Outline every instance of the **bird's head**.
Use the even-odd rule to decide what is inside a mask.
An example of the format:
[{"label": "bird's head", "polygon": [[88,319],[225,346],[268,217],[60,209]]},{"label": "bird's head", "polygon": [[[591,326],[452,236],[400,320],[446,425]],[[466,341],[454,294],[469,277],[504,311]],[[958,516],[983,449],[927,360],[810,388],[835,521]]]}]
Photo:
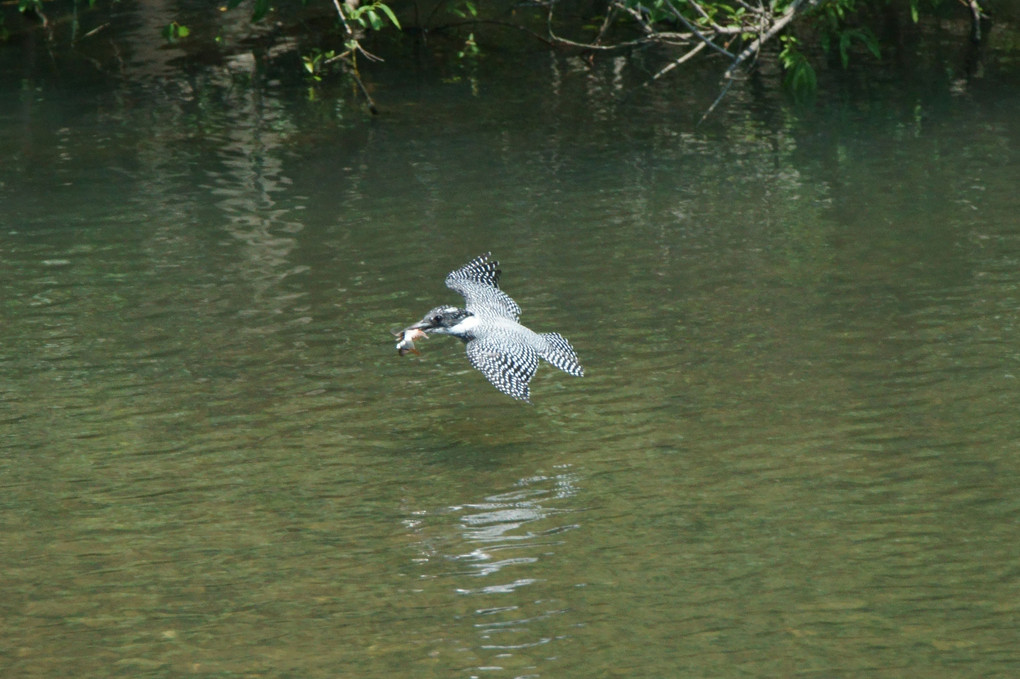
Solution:
[{"label": "bird's head", "polygon": [[473,314],[465,309],[452,306],[439,306],[429,311],[422,320],[410,326],[409,329],[416,329],[435,334],[449,334],[459,336],[466,335],[476,320]]}]

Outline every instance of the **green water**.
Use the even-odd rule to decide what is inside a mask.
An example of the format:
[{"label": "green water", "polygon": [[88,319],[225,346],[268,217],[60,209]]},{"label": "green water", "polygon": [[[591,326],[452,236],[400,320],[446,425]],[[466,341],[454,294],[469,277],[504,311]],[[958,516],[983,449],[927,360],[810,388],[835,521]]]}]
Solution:
[{"label": "green water", "polygon": [[[80,85],[5,76],[0,131],[0,567],[0,675],[15,677],[113,676],[330,677],[1010,677],[1020,671],[1018,644],[1020,221],[1017,94],[988,76],[957,97],[903,89],[852,102],[824,96],[810,108],[755,100],[738,87],[704,126],[694,127],[715,89],[612,99],[613,76],[552,56],[509,84],[496,68],[479,90],[440,77],[376,82],[384,116],[369,121],[343,90],[309,101],[306,83],[266,77],[250,82],[212,68],[185,79],[130,78]],[[397,357],[390,334],[437,304],[460,301],[442,283],[447,272],[489,249],[503,262],[503,288],[521,304],[527,325],[569,337],[587,370],[580,380],[543,366],[532,384],[533,407],[510,401],[469,367],[461,343],[442,337],[419,343],[422,356]]]}]

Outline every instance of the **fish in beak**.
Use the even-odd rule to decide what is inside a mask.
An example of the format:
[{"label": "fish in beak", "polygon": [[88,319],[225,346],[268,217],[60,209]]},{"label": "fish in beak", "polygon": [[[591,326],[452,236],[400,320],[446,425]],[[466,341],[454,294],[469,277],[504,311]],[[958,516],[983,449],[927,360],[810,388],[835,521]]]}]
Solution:
[{"label": "fish in beak", "polygon": [[394,333],[398,340],[396,346],[399,355],[403,356],[410,352],[419,355],[419,351],[414,347],[414,340],[427,339],[428,335],[420,328],[426,325],[422,322],[418,322],[398,332]]}]

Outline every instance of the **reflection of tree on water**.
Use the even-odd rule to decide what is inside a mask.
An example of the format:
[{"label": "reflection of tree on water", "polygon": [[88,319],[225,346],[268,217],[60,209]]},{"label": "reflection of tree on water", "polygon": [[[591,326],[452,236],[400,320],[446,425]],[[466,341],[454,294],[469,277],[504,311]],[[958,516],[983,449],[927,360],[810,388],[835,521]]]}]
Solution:
[{"label": "reflection of tree on water", "polygon": [[216,148],[223,172],[211,178],[210,192],[220,198],[217,204],[227,218],[223,228],[244,245],[239,253],[244,259],[238,262],[238,272],[252,280],[257,299],[268,293],[272,297],[276,284],[288,276],[308,268],[290,264],[290,253],[299,245],[295,235],[303,229],[302,224],[294,218],[293,209],[278,204],[275,197],[287,193],[291,182],[283,168],[284,143],[290,122],[281,110],[282,106],[278,100],[260,97],[250,91],[240,105],[229,110],[233,121],[220,127],[224,138]]},{"label": "reflection of tree on water", "polygon": [[404,522],[416,540],[420,555],[415,560],[421,589],[414,590],[438,616],[448,618],[436,625],[448,630],[447,637],[433,641],[428,653],[434,657],[454,652],[471,654],[470,662],[489,669],[526,667],[535,663],[526,650],[566,638],[578,621],[569,619],[570,605],[566,591],[548,589],[545,583],[555,580],[546,574],[555,571],[561,579],[564,566],[556,557],[565,541],[563,534],[580,526],[570,520],[577,508],[570,503],[577,493],[577,475],[567,470],[551,476],[538,475],[521,479],[512,490],[487,495],[480,500],[437,509],[416,512]]}]

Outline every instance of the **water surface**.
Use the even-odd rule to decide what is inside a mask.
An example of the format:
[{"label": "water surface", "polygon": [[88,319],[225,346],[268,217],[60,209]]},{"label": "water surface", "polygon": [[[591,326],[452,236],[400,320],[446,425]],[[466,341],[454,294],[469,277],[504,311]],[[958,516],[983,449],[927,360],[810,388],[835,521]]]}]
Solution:
[{"label": "water surface", "polygon": [[[1020,252],[1017,96],[989,74],[932,93],[922,87],[847,101],[832,92],[805,108],[736,88],[706,124],[694,125],[714,96],[712,79],[616,98],[613,75],[563,57],[539,56],[528,72],[481,71],[475,80],[377,73],[384,115],[372,120],[343,92],[319,91],[278,74],[209,67],[182,77],[129,77],[71,87],[54,78],[4,76],[0,128],[0,300],[0,567],[2,571],[0,669],[9,676],[591,677],[678,676],[1012,677],[1018,668],[1018,518]],[[490,249],[503,262],[503,288],[521,304],[527,325],[569,337],[587,369],[579,380],[543,366],[532,384],[533,407],[507,400],[469,367],[459,342],[438,337],[421,343],[422,356],[397,358],[389,331],[456,297],[441,284],[447,271]],[[166,55],[138,54],[126,63],[140,74]]]}]

